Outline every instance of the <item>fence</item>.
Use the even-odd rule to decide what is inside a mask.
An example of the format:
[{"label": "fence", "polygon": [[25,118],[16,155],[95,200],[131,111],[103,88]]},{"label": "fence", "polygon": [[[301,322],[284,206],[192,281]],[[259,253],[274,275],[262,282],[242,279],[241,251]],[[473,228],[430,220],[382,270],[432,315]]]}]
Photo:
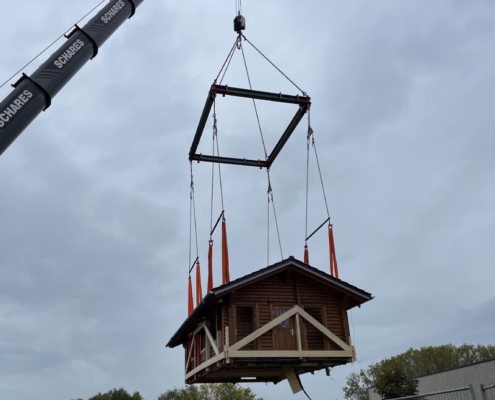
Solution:
[{"label": "fence", "polygon": [[483,399],[484,400],[495,400],[495,384],[490,385],[486,386],[482,384],[481,385],[481,391]]},{"label": "fence", "polygon": [[[409,396],[393,399],[394,400],[476,400],[476,396],[474,391],[473,384],[465,387],[453,389],[442,391],[432,392],[424,394]],[[482,388],[482,392],[486,394],[486,390],[490,390],[495,388],[495,384],[489,388]],[[495,400],[495,397],[484,397],[484,400]],[[495,395],[495,391],[493,394]]]}]

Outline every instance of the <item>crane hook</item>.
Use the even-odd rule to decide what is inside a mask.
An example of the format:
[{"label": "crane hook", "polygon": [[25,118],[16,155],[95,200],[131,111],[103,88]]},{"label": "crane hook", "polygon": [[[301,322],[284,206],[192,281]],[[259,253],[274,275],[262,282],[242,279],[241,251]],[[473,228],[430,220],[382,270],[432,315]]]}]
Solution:
[{"label": "crane hook", "polygon": [[242,16],[240,12],[239,13],[234,19],[234,31],[241,35],[241,31],[246,29],[246,21],[244,16]]}]

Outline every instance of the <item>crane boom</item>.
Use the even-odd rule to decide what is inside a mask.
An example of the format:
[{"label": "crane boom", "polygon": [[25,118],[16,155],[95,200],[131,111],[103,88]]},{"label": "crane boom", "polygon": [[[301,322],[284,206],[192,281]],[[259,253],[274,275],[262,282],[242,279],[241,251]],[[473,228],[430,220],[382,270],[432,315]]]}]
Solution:
[{"label": "crane boom", "polygon": [[103,44],[123,23],[127,19],[133,16],[136,9],[144,0],[110,0],[110,2],[82,28],[77,26],[66,36],[67,41],[55,52],[30,76],[24,75],[13,85],[14,89],[0,104],[0,156],[39,114],[50,106],[53,98],[86,63],[97,55],[99,49]]}]

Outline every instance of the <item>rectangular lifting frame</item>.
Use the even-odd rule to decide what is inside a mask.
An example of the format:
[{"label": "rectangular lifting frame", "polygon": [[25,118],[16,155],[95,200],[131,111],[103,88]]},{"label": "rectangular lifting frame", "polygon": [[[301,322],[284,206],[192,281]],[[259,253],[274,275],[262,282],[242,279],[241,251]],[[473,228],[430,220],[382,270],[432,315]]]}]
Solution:
[{"label": "rectangular lifting frame", "polygon": [[[305,95],[288,95],[277,93],[266,92],[244,89],[213,84],[208,95],[194,138],[189,153],[189,160],[228,164],[270,168],[276,158],[284,146],[311,105],[311,100],[309,96]],[[250,98],[254,100],[261,100],[292,104],[297,104],[299,108],[279,140],[266,160],[259,160],[224,157],[209,155],[197,154],[197,149],[200,141],[214,101],[217,94],[224,97],[228,95],[237,97]]]}]

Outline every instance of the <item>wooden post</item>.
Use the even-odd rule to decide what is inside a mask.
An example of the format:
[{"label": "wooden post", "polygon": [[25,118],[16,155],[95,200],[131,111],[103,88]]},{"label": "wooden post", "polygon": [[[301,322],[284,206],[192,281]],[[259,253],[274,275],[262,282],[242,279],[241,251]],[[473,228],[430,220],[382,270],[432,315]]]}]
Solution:
[{"label": "wooden post", "polygon": [[295,316],[296,328],[296,334],[297,346],[297,350],[301,351],[302,349],[301,337],[300,322],[300,318],[299,314],[296,314]]},{"label": "wooden post", "polygon": [[206,359],[204,360],[208,361],[210,357],[210,353],[211,349],[210,339],[206,333],[205,331],[205,335],[206,347],[205,345],[206,351]]},{"label": "wooden post", "polygon": [[229,326],[225,326],[225,338],[224,351],[226,358],[226,362],[227,364],[231,362],[230,361],[228,357],[229,343],[230,339],[229,334]]}]

